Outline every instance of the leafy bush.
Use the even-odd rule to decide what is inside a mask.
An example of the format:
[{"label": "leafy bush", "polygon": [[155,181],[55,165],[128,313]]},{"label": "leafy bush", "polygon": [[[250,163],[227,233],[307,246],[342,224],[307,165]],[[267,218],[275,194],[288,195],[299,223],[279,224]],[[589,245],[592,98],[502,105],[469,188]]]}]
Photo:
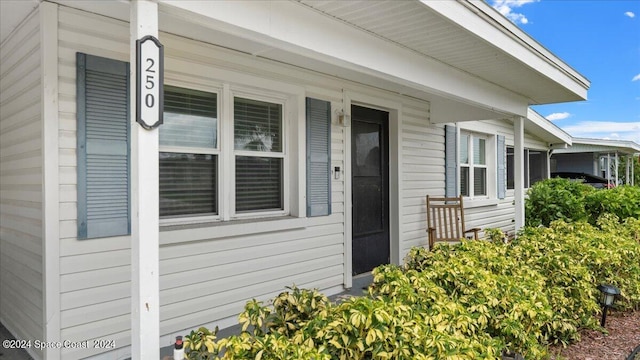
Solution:
[{"label": "leafy bush", "polygon": [[218,340],[205,328],[198,329],[185,338],[188,359],[280,359],[284,360],[387,359],[498,359],[503,350],[518,352],[528,359],[543,359],[547,357],[547,345],[551,343],[566,344],[579,339],[579,328],[600,328],[594,316],[598,311],[596,284],[609,283],[621,288],[621,299],[615,304],[620,309],[640,308],[640,219],[630,218],[620,221],[615,215],[605,214],[596,223],[555,221],[548,227],[527,228],[512,243],[504,243],[499,232],[489,231],[492,241],[464,241],[457,245],[439,245],[431,252],[421,248],[411,249],[404,266],[385,265],[374,269],[374,280],[367,297],[352,298],[339,304],[332,304],[319,291],[291,288],[277,296],[268,306],[254,300],[247,303],[239,319],[243,331],[240,335]]},{"label": "leafy bush", "polygon": [[583,220],[587,218],[587,214],[584,203],[584,197],[588,194],[595,191],[592,187],[578,182],[573,182],[566,179],[557,178],[536,182],[528,191],[528,196],[525,202],[525,221],[527,226],[538,226],[540,225],[549,226],[552,221],[557,220],[563,220],[567,222]]},{"label": "leafy bush", "polygon": [[585,200],[585,208],[589,216],[589,221],[594,225],[599,217],[606,213],[615,214],[619,219],[633,218],[640,219],[640,187],[632,186],[619,186],[614,188],[605,190],[592,192],[586,195]]},{"label": "leafy bush", "polygon": [[608,213],[616,215],[621,220],[628,218],[640,218],[640,187],[634,186],[620,186],[610,189],[596,190],[587,185],[559,178],[537,182],[529,190],[525,205],[526,226],[550,225],[552,221],[561,220],[568,222],[587,220],[594,226],[602,215]]}]

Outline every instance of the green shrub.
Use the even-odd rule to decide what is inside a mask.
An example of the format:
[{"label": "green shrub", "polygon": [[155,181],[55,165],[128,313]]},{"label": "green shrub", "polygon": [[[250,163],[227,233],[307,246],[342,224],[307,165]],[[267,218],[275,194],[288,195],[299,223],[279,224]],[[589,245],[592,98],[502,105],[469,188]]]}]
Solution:
[{"label": "green shrub", "polygon": [[573,182],[566,179],[557,178],[536,182],[528,191],[528,196],[525,202],[525,221],[527,226],[537,226],[541,225],[548,226],[553,220],[562,220],[569,222],[582,220],[587,218],[587,213],[584,204],[584,196],[596,190],[589,186],[578,182]]},{"label": "green shrub", "polygon": [[619,219],[633,218],[640,219],[640,187],[632,186],[619,186],[614,188],[605,190],[592,192],[586,195],[585,200],[585,208],[589,216],[590,223],[595,224],[600,216],[606,213],[615,214]]},{"label": "green shrub", "polygon": [[546,354],[546,338],[543,332],[544,325],[551,321],[552,315],[551,307],[545,295],[544,282],[542,275],[523,266],[513,257],[509,255],[509,245],[498,242],[466,241],[454,247],[438,246],[432,253],[422,249],[412,249],[408,257],[408,274],[416,270],[424,277],[436,284],[446,293],[446,297],[468,310],[473,326],[505,344],[505,348],[522,354],[527,358],[543,358]]},{"label": "green shrub", "polygon": [[548,358],[547,346],[552,343],[566,344],[578,340],[581,328],[599,329],[595,315],[599,310],[596,286],[601,283],[609,283],[621,288],[621,298],[615,305],[621,309],[640,308],[640,219],[628,218],[621,221],[613,214],[604,214],[594,226],[586,222],[553,221],[549,227],[526,228],[512,243],[504,243],[498,231],[487,231],[492,241],[463,241],[457,245],[439,245],[431,252],[423,248],[410,249],[404,266],[385,265],[376,268],[368,296],[352,298],[336,305],[316,290],[291,288],[277,296],[268,306],[254,300],[248,302],[239,318],[243,332],[239,335],[217,341],[215,334],[204,328],[193,331],[185,339],[188,359],[280,359],[284,360],[455,359],[498,359],[503,350],[518,352],[528,359]]}]

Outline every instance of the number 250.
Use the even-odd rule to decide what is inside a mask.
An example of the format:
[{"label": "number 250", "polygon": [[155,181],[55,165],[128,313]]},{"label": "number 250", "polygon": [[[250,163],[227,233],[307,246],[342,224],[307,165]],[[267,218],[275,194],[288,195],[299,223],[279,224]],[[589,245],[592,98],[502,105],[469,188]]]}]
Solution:
[{"label": "number 250", "polygon": [[[155,85],[154,80],[154,76],[148,74],[146,77],[146,83],[145,87],[150,90],[154,88]],[[145,105],[150,108],[154,106],[155,100],[153,94],[147,94],[145,97]],[[156,72],[153,68],[155,64],[154,60],[150,58],[146,58],[148,64],[149,62],[149,66],[144,70],[148,73],[152,73],[152,74]]]}]

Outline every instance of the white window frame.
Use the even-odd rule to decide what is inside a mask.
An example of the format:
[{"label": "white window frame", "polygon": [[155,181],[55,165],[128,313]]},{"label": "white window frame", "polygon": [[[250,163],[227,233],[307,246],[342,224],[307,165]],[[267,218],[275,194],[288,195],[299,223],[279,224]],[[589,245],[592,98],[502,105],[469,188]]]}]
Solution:
[{"label": "white window frame", "polygon": [[[230,164],[227,168],[229,172],[230,186],[227,190],[229,206],[229,219],[239,219],[282,216],[289,214],[289,163],[287,134],[288,128],[287,124],[288,102],[289,97],[285,95],[277,96],[277,94],[260,91],[253,89],[238,87],[226,89],[227,96],[228,108],[230,116],[227,123],[227,128],[224,134],[228,143],[229,155],[228,159]],[[235,160],[237,156],[267,157],[283,159],[282,179],[283,203],[283,209],[279,210],[269,210],[237,213],[236,208],[235,179]],[[278,104],[281,105],[282,111],[281,137],[282,141],[282,147],[281,152],[266,152],[239,150],[235,150],[235,139],[234,126],[235,122],[234,105],[234,100],[236,97]]]},{"label": "white window frame", "polygon": [[[291,180],[291,159],[289,149],[289,136],[292,108],[298,100],[298,94],[293,94],[252,88],[247,86],[232,85],[228,83],[214,84],[206,86],[172,80],[167,85],[212,93],[216,93],[218,114],[217,129],[218,138],[216,149],[159,146],[159,152],[168,152],[210,154],[217,156],[217,167],[218,215],[190,215],[167,217],[160,219],[160,226],[181,225],[212,222],[221,222],[244,219],[253,219],[277,217],[290,215],[291,209],[290,203],[293,195],[290,188]],[[282,210],[246,212],[237,213],[235,209],[235,156],[252,156],[282,158],[283,162],[282,176],[283,206]],[[282,108],[282,125],[281,129],[282,151],[275,153],[235,150],[234,119],[234,97],[243,98],[279,104]]]},{"label": "white window frame", "polygon": [[[457,186],[460,193],[462,193],[461,184],[461,174],[463,168],[469,168],[468,183],[468,194],[463,196],[469,199],[485,199],[496,198],[497,191],[497,187],[495,175],[493,174],[496,170],[495,147],[496,136],[461,129],[459,132],[459,138],[458,145],[462,142],[465,136],[468,136],[467,141],[467,163],[463,164],[460,160],[460,152],[462,148],[460,145],[458,147],[458,169],[459,173]],[[474,194],[474,172],[476,168],[482,168],[486,169],[485,174],[486,194],[478,195]],[[485,164],[473,164],[473,148],[474,138],[481,139],[485,141]]]},{"label": "white window frame", "polygon": [[160,218],[160,225],[166,225],[216,221],[222,219],[223,215],[222,198],[223,190],[221,178],[223,177],[221,162],[222,162],[221,140],[222,108],[221,110],[223,87],[219,86],[206,87],[201,85],[193,84],[187,84],[179,82],[170,82],[165,85],[216,94],[217,117],[216,132],[217,136],[216,147],[214,148],[179,147],[173,146],[163,146],[159,144],[159,152],[203,154],[217,155],[217,164],[216,172],[218,176],[216,180],[217,188],[217,214],[207,215],[209,214],[197,215],[190,214]]}]

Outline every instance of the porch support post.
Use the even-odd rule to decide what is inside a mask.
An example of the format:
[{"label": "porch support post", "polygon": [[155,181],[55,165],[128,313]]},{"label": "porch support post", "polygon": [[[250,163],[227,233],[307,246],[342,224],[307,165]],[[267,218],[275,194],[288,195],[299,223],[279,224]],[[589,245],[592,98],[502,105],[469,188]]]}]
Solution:
[{"label": "porch support post", "polygon": [[[43,313],[44,335],[42,340],[49,342],[56,342],[61,341],[60,286],[60,221],[59,208],[60,201],[59,184],[59,127],[58,48],[58,5],[50,2],[41,2],[39,14],[40,18],[41,94],[42,146],[42,221],[43,279],[44,284],[43,299]],[[48,360],[57,360],[61,358],[61,349],[56,347],[46,347],[43,351],[44,358]]]},{"label": "porch support post", "polygon": [[525,198],[524,189],[525,191],[524,182],[524,125],[525,119],[519,116],[514,118],[514,186],[515,208],[515,229],[516,233],[525,225],[525,209],[524,202]]},{"label": "porch support post", "polygon": [[609,153],[607,153],[606,168],[606,174],[607,182],[608,186],[611,186],[611,154]]},{"label": "porch support post", "polygon": [[136,121],[136,40],[148,35],[158,37],[158,4],[153,0],[132,0],[130,11],[130,79],[131,173],[131,198],[132,278],[131,302],[132,306],[131,327],[132,359],[159,359],[159,204],[158,129],[145,130]]},{"label": "porch support post", "polygon": [[614,169],[613,167],[613,172],[614,176],[612,177],[616,180],[615,185],[618,186],[618,152],[616,151],[613,163]]},{"label": "porch support post", "polygon": [[626,182],[625,180],[626,185],[631,185],[630,172],[630,167],[633,163],[632,164],[633,157],[632,155],[628,155],[626,160],[625,163],[625,176]]},{"label": "porch support post", "polygon": [[635,184],[635,175],[634,173],[635,163],[634,164],[635,159],[633,153],[631,156],[631,185],[634,186]]}]

